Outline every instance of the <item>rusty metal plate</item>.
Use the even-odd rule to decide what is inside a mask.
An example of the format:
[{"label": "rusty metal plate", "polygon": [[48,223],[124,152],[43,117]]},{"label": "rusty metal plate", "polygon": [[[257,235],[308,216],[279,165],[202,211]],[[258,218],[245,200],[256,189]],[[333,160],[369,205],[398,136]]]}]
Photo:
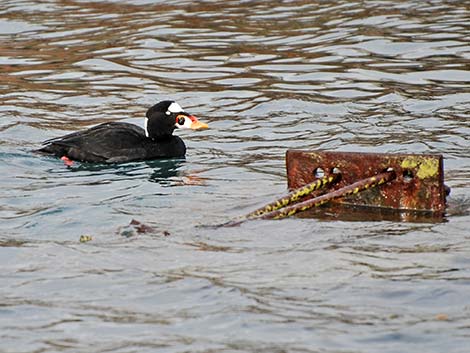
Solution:
[{"label": "rusty metal plate", "polygon": [[317,151],[287,150],[286,159],[288,182],[289,189],[298,188],[309,183],[322,176],[327,176],[335,172],[341,172],[341,180],[329,190],[335,190],[360,180],[390,169],[396,173],[396,178],[388,183],[362,192],[358,194],[334,201],[342,204],[388,208],[402,210],[441,212],[445,211],[445,199],[446,193],[443,178],[443,159],[441,155],[431,154],[394,154],[351,152]]}]

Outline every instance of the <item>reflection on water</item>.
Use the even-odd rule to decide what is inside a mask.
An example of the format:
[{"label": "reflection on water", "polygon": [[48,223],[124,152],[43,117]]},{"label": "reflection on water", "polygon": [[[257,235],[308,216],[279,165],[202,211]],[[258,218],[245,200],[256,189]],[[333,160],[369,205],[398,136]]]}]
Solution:
[{"label": "reflection on water", "polygon": [[[147,174],[148,181],[158,183],[164,186],[171,186],[173,182],[178,179],[182,180],[183,176],[189,177],[184,173],[179,171],[185,163],[185,159],[172,159],[168,160],[159,160],[140,162],[136,162],[113,164],[88,163],[74,162],[68,166],[64,164],[64,167],[50,172],[55,172],[62,175],[71,173],[78,173],[81,177],[88,176],[95,178],[105,175],[112,175],[116,176],[118,180],[128,180],[145,177]],[[48,159],[56,159],[53,157],[44,157]]]},{"label": "reflection on water", "polygon": [[[446,221],[444,213],[440,212],[423,211],[401,210],[397,210],[374,207],[367,207],[348,205],[342,205],[326,206],[325,207],[309,210],[298,215],[298,217],[303,218],[313,217],[325,220],[357,221],[361,222],[368,221],[368,222],[377,221],[409,222],[426,223],[428,222],[435,223]],[[469,207],[470,203],[466,206]]]},{"label": "reflection on water", "polygon": [[[470,277],[468,196],[470,185],[470,83],[468,27],[469,6],[463,1],[223,1],[95,0],[8,0],[0,2],[0,200],[2,280],[0,318],[0,350],[8,352],[45,351],[102,352],[158,351],[239,352],[333,352],[460,351],[468,345],[468,281]],[[253,221],[234,228],[211,229],[200,225],[219,224],[252,210],[286,191],[284,155],[287,148],[444,154],[446,182],[453,190],[449,202],[457,204],[442,223],[403,223],[390,219],[378,222],[295,218],[278,221]],[[107,121],[126,121],[141,125],[148,107],[163,99],[173,99],[211,125],[211,129],[195,133],[178,131],[189,149],[185,160],[101,166],[78,164],[67,168],[60,160],[31,154],[41,141]],[[139,234],[130,223],[133,218],[155,231]],[[80,244],[78,238],[86,233],[94,240]],[[133,237],[119,236],[129,230]]]},{"label": "reflection on water", "polygon": [[149,177],[148,181],[159,183],[163,186],[170,186],[172,185],[171,181],[177,179],[182,180],[183,174],[182,172],[177,172],[183,167],[184,160],[174,159],[176,160],[151,161],[147,161],[146,164],[153,171]]}]

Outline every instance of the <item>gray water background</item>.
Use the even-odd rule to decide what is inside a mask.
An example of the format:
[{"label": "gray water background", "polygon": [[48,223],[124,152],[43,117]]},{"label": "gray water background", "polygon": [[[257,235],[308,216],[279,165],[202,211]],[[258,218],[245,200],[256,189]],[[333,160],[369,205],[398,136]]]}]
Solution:
[{"label": "gray water background", "polygon": [[[138,1],[2,0],[0,6],[0,352],[470,352],[470,140],[470,3],[466,1]],[[454,205],[443,222],[333,221],[310,218],[250,222],[234,228],[211,229],[200,226],[224,222],[256,208],[286,191],[284,155],[289,148],[379,152],[439,153],[445,156],[445,176]],[[189,147],[186,160],[132,163],[107,167],[76,165],[68,169],[60,160],[30,153],[41,141],[107,121],[127,121],[142,125],[146,108],[163,99],[173,99],[212,128],[201,132],[177,131]],[[156,229],[152,232],[136,235],[127,226],[133,218]],[[80,235],[92,235],[92,242],[79,243]]]}]

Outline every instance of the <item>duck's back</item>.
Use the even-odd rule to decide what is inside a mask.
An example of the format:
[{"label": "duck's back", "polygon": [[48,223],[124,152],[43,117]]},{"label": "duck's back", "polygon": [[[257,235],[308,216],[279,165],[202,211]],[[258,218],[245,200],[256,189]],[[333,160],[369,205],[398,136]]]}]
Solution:
[{"label": "duck's back", "polygon": [[113,163],[161,158],[182,157],[184,156],[186,149],[182,140],[176,136],[169,136],[168,140],[155,141],[146,137],[144,129],[133,124],[118,122],[111,122],[98,125],[89,129],[73,133],[57,138],[45,141],[45,146],[38,151],[45,153],[52,154],[59,157],[65,156],[73,160],[88,162],[96,162]]}]

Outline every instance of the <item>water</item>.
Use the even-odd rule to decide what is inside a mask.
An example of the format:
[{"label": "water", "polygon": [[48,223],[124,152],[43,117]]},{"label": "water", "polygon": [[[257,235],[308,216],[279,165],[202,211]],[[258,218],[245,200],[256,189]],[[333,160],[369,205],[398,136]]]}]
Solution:
[{"label": "water", "polygon": [[[0,5],[0,189],[0,264],[0,352],[467,352],[470,341],[470,231],[470,124],[469,5],[462,1],[223,1],[57,1],[3,0]],[[353,222],[301,218],[250,222],[234,228],[211,229],[203,225],[222,223],[254,209],[286,191],[284,153],[289,148],[387,152],[440,153],[445,156],[446,183],[452,188],[451,207],[443,223]],[[141,124],[147,108],[162,99],[173,99],[212,128],[201,132],[178,132],[188,146],[187,159],[106,166],[76,165],[68,169],[60,160],[31,154],[41,141],[102,122],[120,120]],[[133,218],[154,229],[142,234],[128,226]],[[91,235],[92,242],[79,243],[80,235]]]}]

